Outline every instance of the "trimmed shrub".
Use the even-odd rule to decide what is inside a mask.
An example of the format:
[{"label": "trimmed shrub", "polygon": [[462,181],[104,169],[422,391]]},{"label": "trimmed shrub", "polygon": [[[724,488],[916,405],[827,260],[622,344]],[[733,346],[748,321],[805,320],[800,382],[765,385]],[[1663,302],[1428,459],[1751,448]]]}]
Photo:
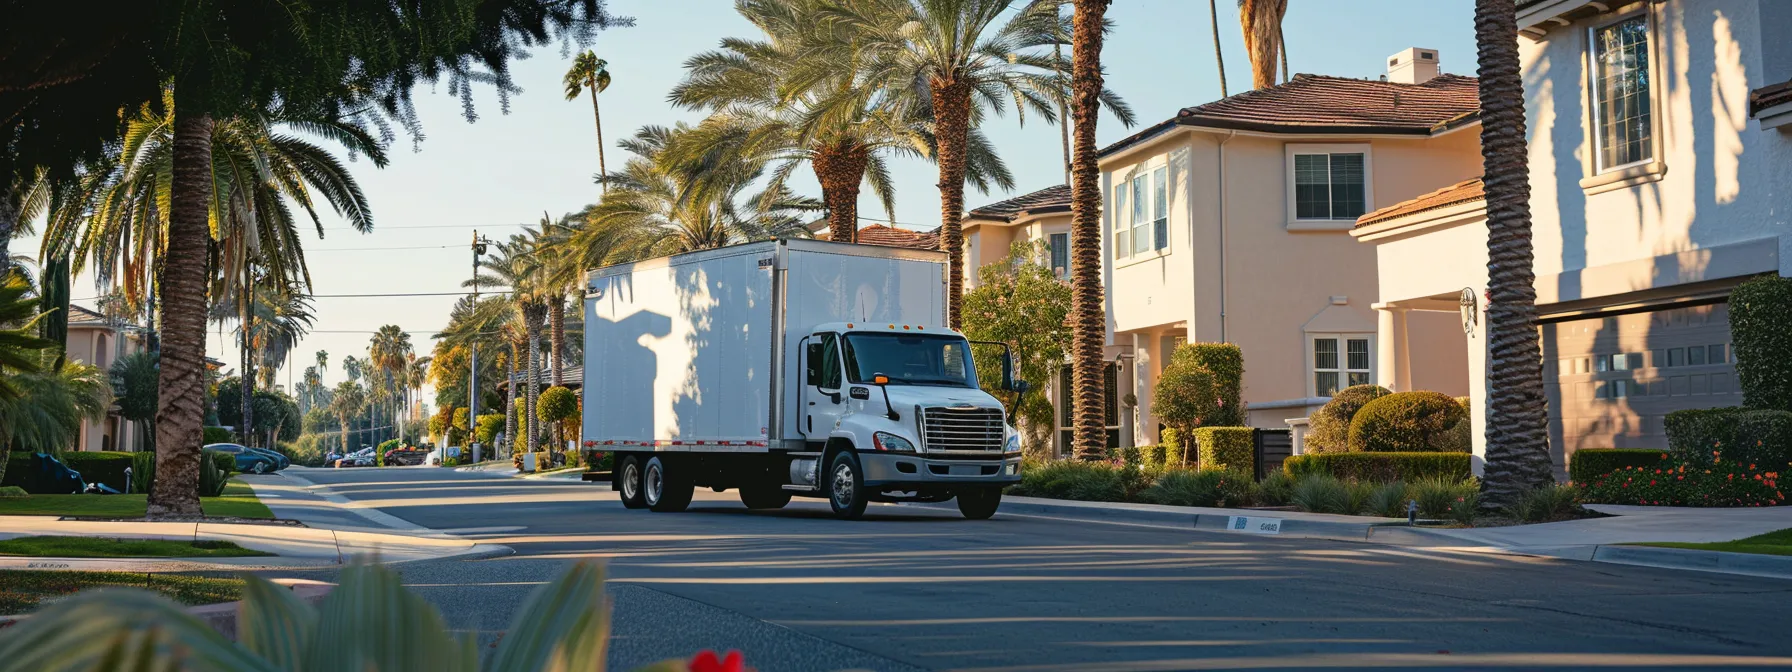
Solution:
[{"label": "trimmed shrub", "polygon": [[1325,474],[1315,474],[1300,479],[1295,482],[1291,492],[1291,502],[1299,509],[1306,512],[1343,514],[1348,513],[1350,493],[1344,482]]},{"label": "trimmed shrub", "polygon": [[1392,394],[1390,390],[1377,385],[1369,384],[1349,387],[1339,391],[1309,419],[1309,429],[1304,439],[1306,451],[1310,453],[1341,452],[1348,450],[1348,440],[1351,421],[1364,405],[1378,398]]},{"label": "trimmed shrub", "polygon": [[[82,480],[88,483],[102,483],[121,492],[126,489],[125,469],[134,467],[133,453],[112,451],[94,452],[66,451],[56,458],[69,468],[80,473]],[[0,481],[0,485],[17,486],[32,494],[65,494],[74,489],[53,482],[44,478],[40,470],[31,468],[36,457],[30,452],[16,452],[11,454],[4,476]]]},{"label": "trimmed shrub", "polygon": [[1792,341],[1792,330],[1786,327],[1792,323],[1792,280],[1776,275],[1768,275],[1745,282],[1735,288],[1728,299],[1730,327],[1737,372],[1746,407],[1761,409],[1792,410]]},{"label": "trimmed shrub", "polygon": [[206,451],[202,450],[202,459],[209,460],[221,473],[225,478],[236,472],[237,463],[234,455],[218,451]]},{"label": "trimmed shrub", "polygon": [[21,498],[29,497],[29,493],[17,486],[0,486],[0,499]]},{"label": "trimmed shrub", "polygon": [[1195,430],[1194,435],[1198,453],[1198,463],[1202,469],[1225,469],[1236,472],[1255,474],[1254,430],[1247,427],[1204,427]]},{"label": "trimmed shrub", "polygon": [[1204,419],[1203,426],[1240,426],[1245,424],[1244,409],[1241,396],[1242,388],[1243,360],[1242,351],[1235,343],[1188,343],[1179,347],[1172,353],[1171,367],[1181,364],[1206,373],[1209,378],[1214,405]]},{"label": "trimmed shrub", "polygon": [[1161,444],[1164,450],[1164,459],[1166,468],[1171,467],[1185,467],[1189,465],[1186,447],[1181,440],[1180,433],[1174,427],[1164,429],[1161,433]]},{"label": "trimmed shrub", "polygon": [[1256,501],[1263,506],[1284,506],[1289,502],[1294,482],[1294,478],[1282,471],[1275,471],[1268,474],[1259,482],[1256,492]]},{"label": "trimmed shrub", "polygon": [[1659,466],[1661,461],[1670,458],[1667,451],[1648,449],[1578,449],[1570,455],[1568,471],[1572,482],[1583,484],[1621,468],[1632,466]]},{"label": "trimmed shrub", "polygon": [[1153,471],[1165,469],[1169,466],[1165,462],[1165,448],[1160,445],[1147,445],[1138,448],[1139,458],[1141,467]]},{"label": "trimmed shrub", "polygon": [[1668,413],[1665,422],[1671,452],[1696,465],[1709,465],[1722,458],[1774,465],[1775,469],[1784,468],[1792,459],[1792,412],[1778,410],[1726,407],[1709,409],[1689,409]]},{"label": "trimmed shrub", "polygon": [[232,441],[233,435],[229,429],[222,427],[208,426],[203,428],[202,435],[202,445],[207,445],[219,443],[228,443]]},{"label": "trimmed shrub", "polygon": [[1287,474],[1298,479],[1306,475],[1323,474],[1342,479],[1378,482],[1404,481],[1408,483],[1426,478],[1464,479],[1470,475],[1470,455],[1465,453],[1328,453],[1326,454],[1291,456],[1284,461],[1283,468]]},{"label": "trimmed shrub", "polygon": [[1196,367],[1174,361],[1160,374],[1153,391],[1153,412],[1166,424],[1176,428],[1190,430],[1211,424],[1209,418],[1217,415],[1219,406],[1211,374]]},{"label": "trimmed shrub", "polygon": [[1467,416],[1467,411],[1454,399],[1441,393],[1429,391],[1415,391],[1390,394],[1376,399],[1364,405],[1351,422],[1348,445],[1352,452],[1440,452],[1439,447],[1445,443],[1448,431]]},{"label": "trimmed shrub", "polygon": [[1762,465],[1721,458],[1708,465],[1691,463],[1680,456],[1672,456],[1657,467],[1626,466],[1584,484],[1575,484],[1580,490],[1580,500],[1589,503],[1717,507],[1781,505],[1787,503],[1777,481],[1781,472],[1776,468],[1768,469]]}]

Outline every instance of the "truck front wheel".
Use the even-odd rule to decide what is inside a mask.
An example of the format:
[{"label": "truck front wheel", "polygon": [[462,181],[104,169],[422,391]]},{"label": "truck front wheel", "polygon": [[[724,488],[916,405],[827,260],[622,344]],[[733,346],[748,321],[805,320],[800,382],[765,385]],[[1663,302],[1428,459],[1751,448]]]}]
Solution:
[{"label": "truck front wheel", "polygon": [[741,501],[749,509],[780,509],[786,506],[791,500],[792,496],[790,492],[782,489],[781,484],[767,482],[743,485],[739,490]]},{"label": "truck front wheel", "polygon": [[619,460],[614,469],[612,486],[626,509],[641,509],[647,506],[643,494],[643,466],[641,460],[633,455],[626,455]]},{"label": "truck front wheel", "polygon": [[832,510],[838,518],[851,520],[861,518],[868,504],[868,495],[865,491],[861,466],[855,454],[849,451],[843,451],[836,454],[832,460],[824,485],[827,491]]},{"label": "truck front wheel", "polygon": [[975,520],[983,520],[992,517],[999,507],[1002,494],[1001,488],[978,488],[961,490],[956,493],[958,507],[965,518]]},{"label": "truck front wheel", "polygon": [[644,471],[642,492],[648,507],[654,512],[683,512],[692,500],[695,486],[683,469],[672,468],[671,462],[664,456],[656,455],[648,461]]}]

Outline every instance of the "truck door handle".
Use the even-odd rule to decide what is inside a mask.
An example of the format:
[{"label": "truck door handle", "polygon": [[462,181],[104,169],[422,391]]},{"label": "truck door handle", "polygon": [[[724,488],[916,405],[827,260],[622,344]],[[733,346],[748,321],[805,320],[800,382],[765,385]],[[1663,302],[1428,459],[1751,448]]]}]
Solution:
[{"label": "truck door handle", "polygon": [[812,433],[813,429],[813,416],[808,414],[807,419],[807,431]]}]

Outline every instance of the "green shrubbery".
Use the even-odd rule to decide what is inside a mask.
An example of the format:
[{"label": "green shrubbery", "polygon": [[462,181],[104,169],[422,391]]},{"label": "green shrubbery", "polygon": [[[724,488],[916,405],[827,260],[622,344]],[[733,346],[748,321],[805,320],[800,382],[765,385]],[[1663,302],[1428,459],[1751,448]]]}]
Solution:
[{"label": "green shrubbery", "polygon": [[234,457],[229,454],[215,451],[202,451],[202,458],[200,462],[198,494],[202,497],[215,497],[221,495],[228,479],[230,472],[221,468],[218,457],[228,458],[234,465]]},{"label": "green shrubbery", "polygon": [[1792,352],[1792,296],[1792,279],[1768,274],[1735,287],[1728,300],[1730,328],[1738,378],[1746,407],[1792,411]]},{"label": "green shrubbery", "polygon": [[1041,466],[1023,471],[1023,481],[1009,490],[1014,495],[1085,501],[1098,501],[1115,502],[1127,501],[1145,486],[1144,477],[1137,469],[1100,462],[1088,462],[1073,460],[1061,460],[1047,463]]},{"label": "green shrubbery", "polygon": [[1571,482],[1583,484],[1624,467],[1635,466],[1657,467],[1670,455],[1667,451],[1648,449],[1578,449],[1570,455],[1568,469]]},{"label": "green shrubbery", "polygon": [[1298,478],[1306,475],[1323,474],[1342,479],[1377,482],[1398,481],[1410,482],[1427,478],[1444,478],[1460,480],[1470,476],[1470,455],[1465,453],[1346,453],[1309,454],[1289,457],[1283,463],[1283,469],[1288,475]]},{"label": "green shrubbery", "polygon": [[1247,427],[1204,427],[1195,430],[1194,435],[1198,453],[1198,464],[1204,469],[1223,469],[1248,474],[1255,474],[1254,430]]},{"label": "green shrubbery", "polygon": [[1213,469],[1203,469],[1195,470],[1178,468],[1165,471],[1152,485],[1139,495],[1144,502],[1169,505],[1208,507],[1249,506],[1255,502],[1256,485],[1248,476],[1232,471]]},{"label": "green shrubbery", "polygon": [[1454,399],[1441,393],[1428,391],[1398,392],[1366,403],[1352,420],[1348,444],[1352,452],[1439,452],[1449,430],[1466,417],[1467,411]]},{"label": "green shrubbery", "polygon": [[[83,480],[89,483],[102,483],[121,492],[126,490],[125,469],[133,467],[133,453],[108,451],[98,452],[85,452],[67,451],[57,457],[64,465],[80,473]],[[32,468],[34,454],[30,452],[15,452],[10,455],[9,461],[0,485],[17,486],[32,494],[66,494],[69,490],[50,480],[43,478],[40,470]]]},{"label": "green shrubbery", "polygon": [[1725,457],[1784,467],[1792,460],[1792,412],[1779,410],[1726,407],[1709,409],[1688,409],[1669,413],[1664,420],[1671,452],[1695,465],[1710,464],[1720,454]]},{"label": "green shrubbery", "polygon": [[152,490],[155,477],[155,454],[152,450],[132,453],[133,461],[132,470],[132,492],[146,494]]},{"label": "green shrubbery", "polygon": [[1693,463],[1679,456],[1671,456],[1656,467],[1627,466],[1585,483],[1577,483],[1582,501],[1617,504],[1719,507],[1742,506],[1770,506],[1784,504],[1786,500],[1777,483],[1781,468],[1718,457],[1710,464]]},{"label": "green shrubbery", "polygon": [[224,427],[207,426],[203,428],[202,437],[202,444],[207,445],[221,443],[228,443],[232,442],[233,436],[231,431]]},{"label": "green shrubbery", "polygon": [[1161,433],[1161,440],[1164,451],[1164,458],[1166,466],[1188,466],[1189,463],[1185,445],[1178,430],[1172,427],[1164,429]]},{"label": "green shrubbery", "polygon": [[324,458],[331,450],[339,447],[337,437],[320,434],[302,434],[295,440],[288,442],[281,442],[277,444],[281,451],[295,464],[314,467],[324,466]]},{"label": "green shrubbery", "polygon": [[1369,384],[1349,387],[1339,391],[1309,419],[1309,429],[1304,439],[1307,453],[1341,452],[1347,450],[1351,422],[1363,406],[1376,399],[1393,393],[1389,389],[1376,385]]}]

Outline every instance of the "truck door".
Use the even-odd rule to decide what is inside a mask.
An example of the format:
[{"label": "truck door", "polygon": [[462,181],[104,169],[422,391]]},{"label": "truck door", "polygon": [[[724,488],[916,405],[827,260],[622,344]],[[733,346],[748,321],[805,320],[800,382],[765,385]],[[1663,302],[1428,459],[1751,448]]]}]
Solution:
[{"label": "truck door", "polygon": [[811,440],[824,442],[846,409],[843,387],[842,364],[838,334],[829,332],[813,335],[806,347],[805,359],[804,416],[801,421],[804,434]]}]

